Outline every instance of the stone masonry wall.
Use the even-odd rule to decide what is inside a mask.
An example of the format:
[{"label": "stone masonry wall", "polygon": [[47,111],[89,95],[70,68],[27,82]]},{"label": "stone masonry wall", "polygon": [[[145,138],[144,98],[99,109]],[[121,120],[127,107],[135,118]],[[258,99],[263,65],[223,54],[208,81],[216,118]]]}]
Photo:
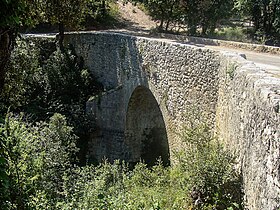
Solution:
[{"label": "stone masonry wall", "polygon": [[[218,69],[220,64],[218,55],[209,50],[203,50],[190,45],[169,43],[146,38],[141,38],[111,33],[103,33],[89,34],[85,33],[83,34],[72,34],[66,35],[66,41],[71,43],[75,46],[77,53],[85,59],[85,63],[110,93],[104,95],[98,100],[94,100],[88,103],[88,109],[92,114],[96,116],[99,126],[103,130],[99,133],[100,139],[92,151],[100,160],[103,155],[112,159],[122,156],[122,148],[118,147],[119,151],[112,149],[113,145],[121,145],[121,138],[115,139],[114,132],[120,137],[126,128],[126,119],[127,107],[131,96],[136,87],[141,86],[147,87],[153,94],[162,112],[166,126],[170,151],[180,149],[181,145],[180,141],[174,133],[181,127],[184,126],[186,114],[190,108],[196,107],[209,125],[213,125],[215,120],[215,113],[218,96]],[[110,151],[107,155],[105,151]],[[111,135],[107,135],[108,131]]]},{"label": "stone masonry wall", "polygon": [[193,107],[199,111],[204,119],[215,128],[219,137],[238,157],[239,168],[242,173],[244,181],[244,189],[247,208],[253,210],[270,209],[274,210],[280,208],[280,118],[279,114],[280,92],[280,79],[272,77],[259,69],[255,65],[236,55],[228,54],[218,54],[210,50],[191,46],[186,44],[170,43],[146,38],[142,38],[110,33],[66,34],[66,42],[71,43],[75,46],[77,53],[85,59],[85,63],[99,80],[106,87],[106,93],[88,102],[87,110],[95,116],[101,132],[92,134],[91,154],[100,159],[105,156],[110,159],[119,158],[125,159],[125,148],[126,116],[130,98],[136,88],[142,86],[150,90],[154,96],[162,113],[166,127],[170,152],[172,161],[172,151],[180,148],[181,144],[180,139],[176,137],[175,133],[186,124],[186,117]]},{"label": "stone masonry wall", "polygon": [[227,145],[230,150],[236,153],[239,160],[239,167],[243,176],[246,208],[254,210],[278,210],[280,207],[280,113],[280,78],[275,78],[258,68],[252,63],[234,54],[225,53],[221,58],[219,97],[217,109],[216,123],[219,136]]}]

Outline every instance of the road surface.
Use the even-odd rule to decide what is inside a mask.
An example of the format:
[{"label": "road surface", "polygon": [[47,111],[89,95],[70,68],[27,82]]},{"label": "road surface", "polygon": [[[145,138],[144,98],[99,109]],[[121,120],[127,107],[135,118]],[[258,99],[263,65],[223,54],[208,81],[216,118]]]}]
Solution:
[{"label": "road surface", "polygon": [[268,72],[273,74],[277,76],[280,76],[280,56],[278,55],[274,55],[266,53],[261,53],[245,50],[243,49],[229,48],[217,46],[205,45],[205,47],[214,50],[219,51],[223,51],[236,52],[241,54],[245,54],[248,61],[253,61],[256,65],[257,66],[263,69]]}]

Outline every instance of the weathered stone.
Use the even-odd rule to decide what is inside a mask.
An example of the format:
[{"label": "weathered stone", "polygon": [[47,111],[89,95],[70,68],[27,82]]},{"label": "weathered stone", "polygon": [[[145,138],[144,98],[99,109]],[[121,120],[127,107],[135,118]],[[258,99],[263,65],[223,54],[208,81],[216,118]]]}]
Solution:
[{"label": "weathered stone", "polygon": [[143,157],[147,161],[154,161],[156,155],[162,155],[167,163],[169,152],[172,160],[172,155],[171,151],[180,149],[182,143],[176,135],[187,123],[186,114],[195,106],[200,112],[205,121],[214,129],[222,142],[238,156],[238,165],[243,176],[246,208],[254,210],[271,209],[280,209],[280,138],[279,92],[280,88],[280,79],[271,77],[252,63],[233,53],[218,54],[210,50],[182,44],[157,41],[152,39],[135,37],[111,33],[85,33],[81,34],[69,34],[65,36],[66,41],[74,45],[78,54],[85,59],[85,63],[107,90],[112,90],[87,104],[87,111],[95,116],[100,132],[92,134],[91,154],[101,160],[104,156],[111,160],[119,158],[134,162]]}]

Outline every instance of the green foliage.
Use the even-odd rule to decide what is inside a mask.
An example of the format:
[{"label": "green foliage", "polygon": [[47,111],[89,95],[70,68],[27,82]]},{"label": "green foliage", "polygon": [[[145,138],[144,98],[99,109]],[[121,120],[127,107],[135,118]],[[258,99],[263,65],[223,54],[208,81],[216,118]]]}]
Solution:
[{"label": "green foliage", "polygon": [[186,129],[183,134],[183,138],[186,144],[186,149],[182,152],[176,154],[183,170],[187,172],[187,177],[186,177],[188,185],[192,187],[192,192],[193,202],[200,202],[201,209],[226,209],[232,206],[235,210],[236,204],[241,207],[242,199],[241,182],[240,177],[234,169],[235,160],[233,156],[221,146],[217,140],[211,136],[210,130],[206,124],[197,124],[190,129]]},{"label": "green foliage", "polygon": [[[168,30],[168,29],[170,22],[175,21],[180,13],[180,9],[179,4],[180,1],[176,0],[146,0],[148,1],[144,1],[146,7],[149,12],[150,15],[156,20],[160,20],[159,30],[161,30],[162,32],[163,29]],[[165,23],[165,27],[164,29],[164,25]]]},{"label": "green foliage", "polygon": [[46,21],[55,24],[63,23],[65,26],[72,27],[76,28],[75,27],[79,26],[79,25],[83,19],[84,12],[86,4],[86,0],[63,0],[57,1],[49,0],[45,0],[41,5],[42,9],[45,13],[45,17]]},{"label": "green foliage", "polygon": [[71,167],[72,157],[77,151],[76,144],[76,136],[73,135],[72,128],[67,126],[65,117],[57,113],[51,118],[49,123],[39,123],[32,125],[24,120],[23,115],[17,116],[8,113],[4,122],[0,124],[0,154],[5,166],[3,171],[5,176],[2,175],[0,195],[1,199],[1,207],[4,209],[24,209],[28,207],[32,207],[33,199],[39,199],[38,194],[52,198],[57,200],[61,195],[63,180],[65,175]]},{"label": "green foliage", "polygon": [[86,15],[89,11],[87,7],[88,5],[89,0],[61,0],[57,1],[51,0],[44,0],[46,1],[42,1],[39,8],[43,11],[44,17],[44,22],[49,23],[53,25],[58,25],[59,33],[59,45],[61,50],[63,50],[63,44],[64,34],[65,28],[70,29],[79,29],[84,21]]},{"label": "green foliage", "polygon": [[4,209],[19,208],[44,209],[148,209],[185,209],[189,208],[198,209],[242,209],[242,195],[239,176],[233,168],[234,158],[217,143],[216,139],[212,138],[208,127],[203,124],[194,124],[190,129],[186,129],[182,137],[187,147],[177,154],[177,164],[171,167],[164,167],[160,160],[155,166],[149,168],[145,163],[138,163],[132,171],[126,163],[118,161],[112,164],[105,161],[97,166],[90,166],[78,167],[71,164],[74,160],[77,149],[75,145],[76,138],[71,127],[67,126],[65,117],[56,113],[47,124],[43,122],[32,125],[22,116],[8,114],[0,126],[1,154],[2,163],[5,167],[0,176],[1,184],[1,205]]},{"label": "green foliage", "polygon": [[85,158],[88,135],[88,130],[94,128],[94,120],[87,116],[85,112],[86,101],[93,95],[95,95],[102,90],[102,86],[97,82],[89,71],[84,68],[82,58],[78,57],[71,47],[67,48],[62,52],[56,48],[55,42],[50,40],[30,39],[21,39],[17,41],[17,45],[12,54],[12,60],[8,68],[6,82],[1,96],[0,105],[2,116],[6,113],[9,106],[11,111],[16,112],[20,111],[30,114],[33,120],[39,121],[48,119],[55,113],[60,113],[66,116],[68,121],[74,128],[75,134],[79,136],[79,146],[81,150],[80,160],[84,163],[86,162]]},{"label": "green foliage", "polygon": [[168,30],[170,23],[185,24],[188,28],[188,33],[191,35],[195,35],[197,32],[197,28],[201,26],[202,30],[201,33],[204,35],[210,33],[212,34],[220,20],[230,17],[233,6],[233,1],[231,0],[224,1],[202,0],[185,0],[181,1],[173,0],[148,0],[143,2],[144,3],[151,16],[155,19],[160,21],[159,29],[163,29],[165,23],[165,30]]},{"label": "green foliage", "polygon": [[9,62],[11,50],[12,50],[14,45],[15,39],[18,34],[18,30],[20,26],[32,26],[36,24],[40,19],[41,15],[40,11],[38,11],[36,7],[39,5],[37,0],[1,0],[0,3],[0,92],[1,94],[5,81],[7,63]]},{"label": "green foliage", "polygon": [[278,45],[279,43],[279,38],[280,40],[279,34],[280,26],[279,21],[280,23],[280,4],[279,0],[270,0],[264,1],[256,0],[258,1],[252,0],[236,0],[235,3],[235,7],[240,14],[244,17],[248,17],[252,20],[254,24],[255,32],[257,36],[256,38],[259,39],[270,40],[271,43],[275,38],[275,42],[278,38]]},{"label": "green foliage", "polygon": [[233,79],[234,77],[237,66],[236,64],[230,64],[227,68],[226,74],[227,73],[230,79]]},{"label": "green foliage", "polygon": [[92,17],[93,19],[97,19],[103,16],[105,16],[109,9],[109,1],[101,0],[90,0],[87,2],[88,14],[88,15]]},{"label": "green foliage", "polygon": [[223,28],[217,31],[213,34],[210,36],[213,37],[220,39],[235,41],[244,42],[248,42],[249,39],[247,33],[246,35],[246,31],[241,27],[225,27],[227,28]]},{"label": "green foliage", "polygon": [[2,29],[11,29],[16,28],[20,26],[26,25],[28,26],[33,25],[39,21],[40,15],[40,14],[36,8],[39,4],[39,1],[33,0],[2,0],[0,4],[0,32],[2,32],[1,28]]},{"label": "green foliage", "polygon": [[188,0],[183,0],[182,2],[184,9],[185,17],[187,25],[189,29],[188,33],[191,35],[196,35],[198,26],[201,26],[202,30],[201,33],[204,35],[209,33],[213,33],[218,24],[220,20],[225,19],[230,17],[232,9],[233,9],[233,1],[231,0],[225,0],[227,1],[221,0],[217,1],[211,0],[194,0],[196,1]]},{"label": "green foliage", "polygon": [[180,200],[179,201],[178,196],[187,196],[181,189],[173,189],[169,182],[169,168],[164,168],[161,164],[157,165],[150,169],[145,164],[141,163],[137,164],[134,170],[130,171],[125,163],[121,163],[118,161],[112,164],[105,162],[96,167],[90,166],[83,167],[76,170],[76,174],[69,179],[71,184],[71,191],[67,193],[69,196],[65,202],[60,204],[59,208],[64,209],[74,208],[81,209],[104,209],[102,208],[111,209],[175,209],[171,207],[180,207],[185,203],[184,199]]},{"label": "green foliage", "polygon": [[119,9],[117,3],[113,0],[88,0],[87,4],[87,8],[85,14],[85,20],[83,24],[84,27],[89,29],[96,28],[106,28],[115,27],[118,25],[122,25],[120,24],[122,23],[118,22],[119,14]]},{"label": "green foliage", "polygon": [[[56,112],[58,112],[69,115],[71,111],[76,109],[77,111],[83,107],[90,96],[93,95],[102,88],[94,79],[87,69],[83,68],[83,60],[76,55],[73,48],[69,47],[63,52],[56,48],[55,43],[48,40],[41,41],[22,39],[17,42],[18,45],[12,53],[12,60],[7,73],[7,83],[4,87],[2,97],[2,105],[10,106],[13,111],[19,110],[34,114],[42,120]],[[7,110],[2,110],[3,114]]]},{"label": "green foliage", "polygon": [[[26,97],[26,93],[33,91],[33,86],[32,88],[33,81],[38,79],[39,71],[38,73],[39,57],[39,53],[38,49],[30,46],[31,43],[26,42],[22,41],[18,41],[18,47],[15,48],[11,56],[11,61],[8,67],[6,75],[6,81],[2,95],[2,101],[13,109],[23,106],[29,103],[29,99]],[[7,110],[2,110],[3,115]]]},{"label": "green foliage", "polygon": [[184,171],[184,182],[188,189],[189,189],[192,206],[196,209],[243,209],[242,204],[243,195],[242,188],[242,181],[240,173],[235,168],[235,157],[227,150],[223,146],[214,135],[211,128],[203,120],[202,113],[194,107],[190,107],[189,112],[186,116],[186,126],[181,134],[182,144],[182,150],[174,153],[176,157],[180,171]]},{"label": "green foliage", "polygon": [[92,166],[77,168],[76,173],[69,178],[68,182],[72,184],[66,194],[70,196],[60,204],[59,208],[64,209],[74,208],[79,209],[153,209],[185,209],[189,208],[198,209],[242,209],[242,199],[241,182],[240,177],[234,169],[234,158],[211,136],[209,128],[203,124],[198,124],[192,128],[185,131],[182,137],[187,146],[185,149],[177,153],[177,164],[171,167],[163,167],[161,160],[154,166],[149,169],[145,163],[138,163],[133,170],[129,170],[128,166],[124,163],[117,161],[113,164],[105,162],[96,167]]}]

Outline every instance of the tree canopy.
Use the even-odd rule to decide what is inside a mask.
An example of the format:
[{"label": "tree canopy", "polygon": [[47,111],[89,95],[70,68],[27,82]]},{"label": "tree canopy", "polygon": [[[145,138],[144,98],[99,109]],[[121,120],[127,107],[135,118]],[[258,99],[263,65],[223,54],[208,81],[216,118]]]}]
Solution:
[{"label": "tree canopy", "polygon": [[64,35],[64,27],[68,27],[76,29],[79,27],[84,18],[85,14],[85,12],[88,0],[46,0],[41,3],[41,8],[44,13],[44,20],[52,24],[58,24],[59,26],[60,44],[61,47]]},{"label": "tree canopy", "polygon": [[40,0],[1,0],[0,5],[0,74],[0,93],[2,90],[4,85],[5,79],[5,70],[7,63],[9,60],[11,51],[13,47],[18,31],[20,27],[25,26],[30,27],[42,22],[48,22],[52,24],[58,24],[60,33],[60,45],[61,47],[64,35],[64,26],[75,28],[77,28],[83,20],[84,11],[86,6],[87,0],[48,0],[44,1]]},{"label": "tree canopy", "polygon": [[280,29],[280,0],[179,0],[145,0],[144,4],[152,17],[155,19],[160,21],[159,28],[161,31],[165,23],[165,30],[167,30],[171,22],[178,22],[186,26],[190,35],[198,35],[198,27],[201,29],[199,33],[203,35],[212,34],[222,20],[229,20],[233,15],[239,17],[241,20],[248,19],[253,22],[255,34],[264,39],[268,39],[272,37],[279,39]]},{"label": "tree canopy", "polygon": [[3,87],[5,78],[5,68],[10,56],[10,53],[13,46],[14,40],[17,34],[17,32],[20,26],[30,26],[36,24],[40,18],[40,14],[36,8],[40,4],[39,0],[2,0],[0,3],[0,62],[0,93]]},{"label": "tree canopy", "polygon": [[253,21],[254,25],[255,32],[260,33],[260,35],[262,35],[266,38],[268,38],[272,36],[280,36],[280,0],[236,0],[235,4],[236,3],[235,7],[237,8],[241,15],[247,17]]}]

